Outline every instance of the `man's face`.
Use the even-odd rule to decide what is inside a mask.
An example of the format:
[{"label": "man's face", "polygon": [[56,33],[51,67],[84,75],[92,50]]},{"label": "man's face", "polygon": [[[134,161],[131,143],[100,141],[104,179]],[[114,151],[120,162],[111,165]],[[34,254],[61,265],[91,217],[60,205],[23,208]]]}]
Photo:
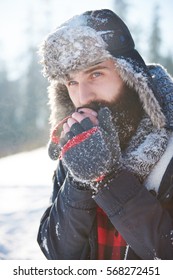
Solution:
[{"label": "man's face", "polygon": [[125,85],[123,81],[117,72],[115,68],[114,61],[110,59],[100,63],[94,66],[87,69],[70,75],[68,80],[66,84],[70,97],[75,107],[83,111],[81,116],[80,111],[73,113],[71,118],[68,119],[67,123],[64,124],[63,129],[62,137],[68,132],[70,131],[70,127],[76,122],[81,122],[84,118],[89,117],[94,125],[98,125],[97,113],[93,111],[99,111],[100,106],[105,106],[109,108],[112,112],[113,117],[113,121],[119,132],[120,143],[122,147],[126,147],[125,146],[135,130],[141,117],[142,112],[142,108],[139,99],[138,95],[131,89]]},{"label": "man's face", "polygon": [[120,98],[124,91],[124,84],[122,80],[117,72],[115,68],[114,61],[110,59],[93,66],[85,70],[74,73],[70,75],[67,82],[66,81],[66,86],[68,90],[70,98],[76,108],[81,107],[86,107],[92,103],[92,102],[97,103],[95,102],[102,103],[103,102],[111,104]]}]

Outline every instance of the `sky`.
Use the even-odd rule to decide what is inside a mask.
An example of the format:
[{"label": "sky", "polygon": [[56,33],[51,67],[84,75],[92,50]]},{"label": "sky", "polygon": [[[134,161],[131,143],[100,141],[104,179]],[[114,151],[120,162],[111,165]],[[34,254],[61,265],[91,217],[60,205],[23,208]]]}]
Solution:
[{"label": "sky", "polygon": [[[1,51],[0,59],[1,63],[3,61],[8,64],[12,72],[20,71],[23,67],[27,50],[30,45],[38,46],[47,34],[66,20],[75,15],[91,9],[113,8],[113,0],[86,0],[88,1],[74,0],[8,0],[4,1],[0,0],[0,53]],[[160,7],[159,13],[161,17],[161,28],[164,40],[163,49],[164,52],[172,51],[173,39],[172,33],[173,25],[172,11],[173,11],[173,0],[152,0],[148,1],[144,0],[126,0],[129,4],[128,25],[130,29],[138,25],[138,21],[142,26],[141,34],[143,38],[139,47],[142,47],[144,51],[144,56],[147,46],[148,34],[151,28],[152,13],[156,3],[159,3]]]}]

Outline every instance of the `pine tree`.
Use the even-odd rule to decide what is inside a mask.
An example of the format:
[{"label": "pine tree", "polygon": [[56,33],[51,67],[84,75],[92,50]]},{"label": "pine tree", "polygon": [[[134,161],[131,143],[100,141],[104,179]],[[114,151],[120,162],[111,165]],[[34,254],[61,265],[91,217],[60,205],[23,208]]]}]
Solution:
[{"label": "pine tree", "polygon": [[25,113],[24,120],[25,132],[27,139],[28,144],[31,143],[30,145],[35,146],[46,144],[46,140],[45,136],[48,135],[48,109],[47,105],[48,99],[46,91],[47,86],[46,79],[42,78],[40,66],[38,63],[38,59],[35,48],[31,48],[29,52],[30,52],[30,62],[27,71],[26,77],[25,100]]},{"label": "pine tree", "polygon": [[11,153],[15,152],[16,148],[16,146],[20,145],[20,136],[18,132],[19,128],[18,121],[18,107],[20,106],[19,89],[19,80],[14,80],[16,81],[9,80],[5,65],[4,66],[2,62],[1,64],[0,75],[0,156],[4,156]]},{"label": "pine tree", "polygon": [[151,62],[157,62],[161,61],[160,46],[161,48],[161,32],[159,24],[160,22],[159,10],[159,6],[157,4],[154,9],[153,22],[151,25],[152,27],[149,40],[149,55],[148,55],[150,63]]}]

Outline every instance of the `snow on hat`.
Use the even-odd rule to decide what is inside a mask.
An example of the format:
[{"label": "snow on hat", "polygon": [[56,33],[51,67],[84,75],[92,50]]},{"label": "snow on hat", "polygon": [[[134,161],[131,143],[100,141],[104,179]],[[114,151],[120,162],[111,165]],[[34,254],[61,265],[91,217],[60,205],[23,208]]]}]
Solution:
[{"label": "snow on hat", "polygon": [[72,110],[73,106],[67,93],[67,89],[63,84],[68,74],[72,72],[85,69],[98,63],[111,58],[115,61],[115,66],[124,82],[136,90],[146,112],[150,117],[154,125],[159,128],[165,126],[165,117],[162,112],[159,104],[155,96],[155,87],[146,65],[142,58],[135,48],[134,41],[129,30],[123,21],[116,14],[109,10],[105,9],[103,10],[88,11],[80,15],[74,17],[63,24],[47,37],[40,47],[40,52],[42,56],[43,73],[49,80],[51,85],[49,89],[49,94],[52,111],[51,118],[52,125],[55,125],[58,120],[59,111],[58,106],[64,106],[66,113]]}]

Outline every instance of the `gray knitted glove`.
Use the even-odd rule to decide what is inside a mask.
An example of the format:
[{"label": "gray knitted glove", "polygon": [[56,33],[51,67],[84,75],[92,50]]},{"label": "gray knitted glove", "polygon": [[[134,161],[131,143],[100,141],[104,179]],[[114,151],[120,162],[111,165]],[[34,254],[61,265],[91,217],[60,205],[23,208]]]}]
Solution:
[{"label": "gray knitted glove", "polygon": [[89,118],[84,119],[81,123],[77,123],[73,124],[71,128],[69,134],[68,132],[63,140],[62,138],[60,144],[62,147],[61,154],[61,158],[63,162],[68,169],[72,177],[77,181],[84,183],[88,183],[102,181],[103,178],[111,173],[117,172],[121,167],[121,152],[120,150],[118,134],[112,122],[111,111],[107,108],[101,108],[98,114],[99,126],[94,126]]}]

